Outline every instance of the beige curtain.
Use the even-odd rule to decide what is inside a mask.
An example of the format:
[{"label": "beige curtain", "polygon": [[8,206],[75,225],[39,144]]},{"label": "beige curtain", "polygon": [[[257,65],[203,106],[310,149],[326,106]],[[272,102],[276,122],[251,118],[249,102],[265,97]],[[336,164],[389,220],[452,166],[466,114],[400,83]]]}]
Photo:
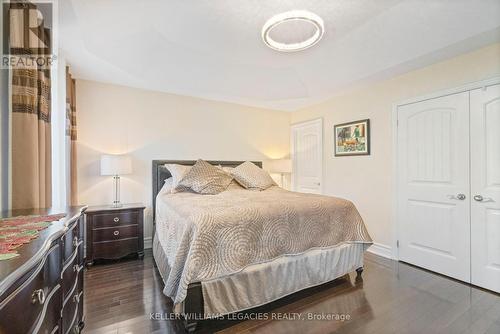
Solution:
[{"label": "beige curtain", "polygon": [[[51,91],[50,70],[39,68],[35,65],[29,68],[12,68],[12,94],[11,98],[12,110],[12,209],[51,207],[51,128],[50,122],[51,112]],[[16,36],[29,36],[26,32],[27,26],[20,22],[14,27]],[[45,38],[44,43],[50,44],[48,30],[42,27]],[[32,51],[26,50],[25,54],[30,55]],[[15,49],[17,55],[20,49]],[[27,2],[28,6],[34,5]]]},{"label": "beige curtain", "polygon": [[66,134],[69,138],[70,142],[70,152],[69,156],[70,160],[70,196],[69,203],[72,205],[78,205],[77,188],[77,153],[76,142],[77,138],[76,117],[76,84],[70,73],[69,68],[67,66],[66,71],[66,120],[67,127]]}]

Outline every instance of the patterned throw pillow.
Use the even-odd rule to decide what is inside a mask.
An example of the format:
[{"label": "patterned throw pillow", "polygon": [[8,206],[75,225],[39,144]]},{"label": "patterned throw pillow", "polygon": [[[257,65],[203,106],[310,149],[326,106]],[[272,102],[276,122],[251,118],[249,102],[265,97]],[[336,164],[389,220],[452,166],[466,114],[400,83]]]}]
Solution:
[{"label": "patterned throw pillow", "polygon": [[276,184],[268,173],[251,162],[247,161],[232,170],[231,174],[235,179],[239,183],[244,187],[248,189],[253,189],[264,190]]},{"label": "patterned throw pillow", "polygon": [[228,187],[232,180],[232,177],[221,169],[210,164],[200,159],[195,164],[179,183],[177,187],[179,190],[190,189],[199,194],[217,194],[223,191]]},{"label": "patterned throw pillow", "polygon": [[171,192],[173,193],[178,192],[177,188],[178,188],[179,183],[185,175],[189,172],[192,167],[190,166],[175,164],[166,164],[163,166],[168,169],[172,177],[172,188]]}]

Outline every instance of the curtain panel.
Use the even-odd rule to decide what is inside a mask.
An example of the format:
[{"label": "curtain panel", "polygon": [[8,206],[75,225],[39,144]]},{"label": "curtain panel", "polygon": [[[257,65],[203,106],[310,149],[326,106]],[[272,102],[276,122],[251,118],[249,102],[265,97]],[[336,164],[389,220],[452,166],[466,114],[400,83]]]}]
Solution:
[{"label": "curtain panel", "polygon": [[70,183],[69,202],[72,205],[78,205],[78,200],[77,193],[78,195],[77,180],[77,147],[76,143],[77,139],[76,114],[76,84],[75,80],[70,73],[69,67],[66,67],[66,135],[69,141],[69,163],[70,167],[69,174]]},{"label": "curtain panel", "polygon": [[[49,69],[38,68],[36,64],[28,68],[12,68],[11,116],[12,124],[12,209],[51,207],[52,201],[51,174],[51,73]],[[28,26],[22,22],[10,22],[11,38],[26,38]],[[44,38],[39,44],[51,45],[49,30],[41,26],[41,32]],[[31,55],[33,51],[29,49],[23,50],[11,48],[11,53]],[[35,7],[32,3],[26,2],[24,6]]]}]

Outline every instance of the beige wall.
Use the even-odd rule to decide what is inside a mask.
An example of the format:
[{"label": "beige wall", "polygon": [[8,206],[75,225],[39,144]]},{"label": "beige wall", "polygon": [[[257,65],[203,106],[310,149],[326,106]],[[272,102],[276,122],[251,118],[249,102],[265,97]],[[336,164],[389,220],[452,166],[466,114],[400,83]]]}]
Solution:
[{"label": "beige wall", "polygon": [[[324,118],[324,193],[348,198],[356,204],[375,242],[391,247],[393,228],[391,224],[392,204],[392,179],[393,175],[392,162],[392,109],[394,104],[407,99],[500,75],[500,43],[491,46],[384,81],[344,93],[325,102],[299,111],[292,114],[292,124],[320,117]],[[354,157],[333,157],[333,125],[366,118],[371,119],[371,155]]]},{"label": "beige wall", "polygon": [[251,108],[233,104],[211,101],[94,82],[77,80],[78,172],[79,203],[93,205],[112,203],[112,178],[100,176],[100,154],[105,153],[130,153],[133,157],[133,174],[122,177],[122,202],[144,202],[147,206],[145,237],[151,236],[151,160],[156,159],[188,159],[237,160],[279,158],[289,155],[289,113]]},{"label": "beige wall", "polygon": [[[391,220],[392,210],[392,128],[391,117],[393,105],[407,99],[500,75],[500,43],[394,78],[346,92],[323,103],[292,113],[265,110],[224,103],[80,80],[77,85],[79,143],[78,164],[79,194],[80,203],[91,204],[105,204],[112,201],[112,179],[99,176],[99,158],[101,153],[129,153],[133,155],[134,173],[122,179],[122,202],[144,202],[149,208],[151,201],[151,159],[195,159],[199,157],[209,159],[235,160],[279,158],[289,154],[289,123],[295,123],[320,117],[324,118],[324,194],[349,198],[356,204],[375,242],[391,247],[393,228]],[[372,134],[372,154],[368,156],[334,158],[333,153],[333,125],[370,117]],[[148,207],[146,236],[150,235],[151,211]]]}]

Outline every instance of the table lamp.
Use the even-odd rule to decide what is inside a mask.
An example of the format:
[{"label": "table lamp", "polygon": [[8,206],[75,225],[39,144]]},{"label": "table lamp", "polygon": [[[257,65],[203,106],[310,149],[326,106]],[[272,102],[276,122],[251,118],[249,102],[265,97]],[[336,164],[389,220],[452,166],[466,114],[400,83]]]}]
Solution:
[{"label": "table lamp", "polygon": [[284,175],[292,173],[292,163],[291,159],[277,159],[275,160],[270,160],[266,162],[266,169],[271,173],[281,174],[281,187],[285,186],[284,185]]},{"label": "table lamp", "polygon": [[120,175],[132,174],[132,165],[130,156],[126,155],[101,155],[101,176],[113,176],[114,186],[114,198],[113,202],[112,207],[117,208],[121,207],[122,205],[120,202]]}]

